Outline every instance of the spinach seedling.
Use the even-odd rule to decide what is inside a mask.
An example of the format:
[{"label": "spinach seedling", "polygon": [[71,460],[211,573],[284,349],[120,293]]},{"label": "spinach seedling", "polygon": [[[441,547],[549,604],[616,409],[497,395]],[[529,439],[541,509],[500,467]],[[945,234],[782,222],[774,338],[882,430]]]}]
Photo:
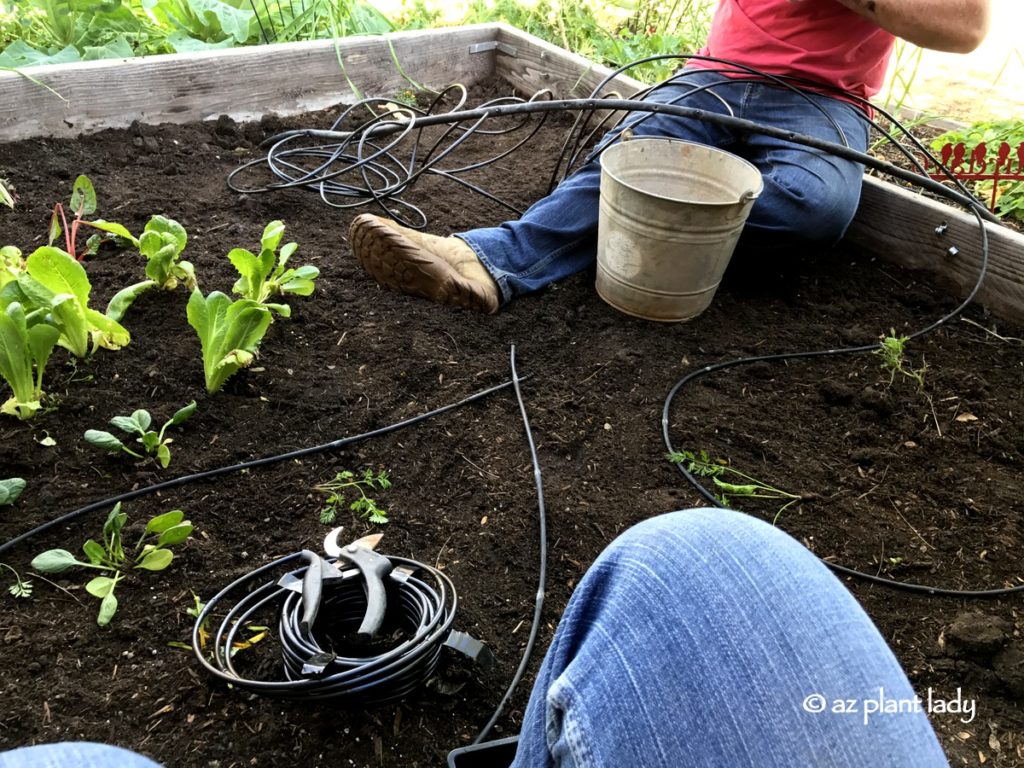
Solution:
[{"label": "spinach seedling", "polygon": [[267,308],[247,299],[240,299],[233,302],[223,293],[215,291],[204,297],[199,290],[194,289],[187,304],[187,321],[196,331],[201,343],[205,379],[207,390],[210,394],[217,392],[231,376],[254,360],[260,343],[271,322],[271,314]]},{"label": "spinach seedling", "polygon": [[[152,422],[149,412],[143,409],[136,410],[129,416],[116,416],[110,420],[110,424],[129,434],[138,435],[134,441],[139,443],[145,455],[154,456],[164,469],[169,465],[171,457],[169,445],[174,439],[163,436],[169,427],[179,425],[193,415],[197,408],[196,401],[192,402],[180,409],[162,426],[159,432],[149,429]],[[118,438],[109,432],[98,430],[87,430],[84,435],[86,441],[90,444],[114,453],[122,452],[140,459],[146,457],[129,448]]]},{"label": "spinach seedling", "polygon": [[37,555],[31,562],[31,568],[44,573],[59,573],[73,567],[83,567],[101,571],[105,574],[94,578],[86,584],[86,592],[101,600],[96,622],[101,626],[109,624],[119,606],[115,593],[117,584],[137,570],[164,571],[174,559],[170,547],[186,542],[194,528],[179,509],[151,517],[137,542],[126,549],[123,534],[128,519],[119,502],[110,512],[103,528],[102,543],[90,538],[82,546],[87,560],[81,561],[66,549],[52,549]]},{"label": "spinach seedling", "polygon": [[[731,497],[739,497],[785,501],[776,511],[772,521],[774,525],[782,513],[793,504],[809,497],[779,489],[734,468],[721,459],[713,460],[707,451],[701,450],[698,454],[687,450],[668,453],[665,457],[671,462],[682,465],[687,471],[696,476],[710,478],[717,489],[716,497],[724,506],[729,506]],[[723,478],[732,476],[746,482],[740,483],[733,483]]]},{"label": "spinach seedling", "polygon": [[0,567],[8,570],[14,575],[15,583],[8,585],[8,592],[16,598],[27,598],[31,597],[33,585],[30,580],[22,578],[17,570],[11,566],[4,563],[0,563]]},{"label": "spinach seedling", "polygon": [[314,281],[319,275],[319,270],[310,264],[295,268],[287,268],[287,262],[297,248],[297,243],[291,242],[282,246],[278,255],[277,248],[283,238],[285,227],[282,221],[272,221],[266,226],[261,239],[261,249],[258,256],[245,249],[235,248],[227,256],[241,276],[233,286],[232,292],[265,306],[284,317],[290,317],[290,305],[267,302],[275,296],[310,296],[315,288]]},{"label": "spinach seedling", "polygon": [[320,521],[325,524],[332,524],[336,519],[338,513],[347,502],[346,493],[349,489],[353,489],[360,495],[348,504],[349,509],[374,524],[385,524],[389,522],[386,511],[378,506],[375,500],[366,494],[365,489],[375,489],[386,490],[392,486],[386,470],[375,472],[371,469],[366,469],[358,479],[353,471],[341,471],[331,480],[316,486],[313,489],[326,494],[325,506],[320,513]]},{"label": "spinach seedling", "polygon": [[921,368],[915,369],[906,363],[905,352],[905,345],[909,339],[905,336],[897,336],[895,330],[891,328],[890,335],[882,337],[879,348],[873,352],[882,358],[882,367],[891,372],[889,386],[893,384],[897,372],[917,383],[919,392],[924,389],[924,378],[927,368],[927,364],[923,362]]},{"label": "spinach seedling", "polygon": [[11,478],[0,480],[0,506],[13,505],[21,495],[27,485],[25,480],[21,478]]}]

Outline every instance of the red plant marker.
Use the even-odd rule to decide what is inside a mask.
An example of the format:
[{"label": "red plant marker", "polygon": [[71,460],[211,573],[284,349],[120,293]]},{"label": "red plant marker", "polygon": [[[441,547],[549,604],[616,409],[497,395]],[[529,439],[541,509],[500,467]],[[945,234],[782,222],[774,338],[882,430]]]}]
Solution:
[{"label": "red plant marker", "polygon": [[[1009,143],[1004,141],[1000,143],[995,152],[991,154],[985,142],[980,142],[969,151],[964,142],[948,143],[940,150],[940,160],[956,178],[962,181],[989,181],[993,182],[990,210],[995,211],[1000,181],[1024,181],[1024,141],[1018,145],[1015,152]],[[941,181],[948,180],[949,176],[942,169],[927,173],[934,180]],[[926,161],[926,167],[931,164]]]}]

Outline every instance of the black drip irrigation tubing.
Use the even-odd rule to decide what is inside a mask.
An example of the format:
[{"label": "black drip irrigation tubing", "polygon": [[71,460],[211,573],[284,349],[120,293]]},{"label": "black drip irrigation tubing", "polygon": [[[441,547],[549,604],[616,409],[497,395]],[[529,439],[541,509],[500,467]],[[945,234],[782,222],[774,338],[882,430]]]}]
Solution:
[{"label": "black drip irrigation tubing", "polygon": [[[211,676],[261,695],[308,700],[328,700],[365,706],[395,702],[408,695],[435,667],[443,644],[454,621],[457,601],[454,585],[443,572],[422,563],[398,557],[389,557],[397,567],[407,569],[399,599],[405,620],[417,628],[414,638],[366,663],[359,659],[347,659],[348,668],[336,674],[315,678],[302,678],[303,664],[320,649],[295,624],[301,609],[292,592],[278,587],[275,580],[256,588],[230,610],[213,634],[214,662],[203,658],[199,634],[215,606],[229,594],[279,567],[319,556],[303,551],[280,558],[235,580],[208,602],[193,624],[192,643],[196,658]],[[538,586],[529,636],[514,677],[486,725],[480,731],[472,743],[482,743],[500,718],[523,677],[536,646],[546,591],[547,531],[541,469],[520,384],[530,377],[518,375],[515,344],[510,348],[511,379],[434,410],[371,431],[306,448],[179,477],[85,505],[49,521],[0,544],[0,556],[29,539],[94,511],[164,490],[314,454],[336,450],[358,442],[394,432],[461,407],[511,387],[514,391],[531,457],[536,488],[539,528]],[[278,623],[288,681],[249,680],[239,675],[232,662],[232,648],[238,633],[249,617],[269,603],[284,600]],[[343,623],[356,614],[362,592],[344,594],[333,608]],[[433,587],[410,574],[423,571],[435,582]],[[305,573],[305,567],[292,572],[295,577]]]},{"label": "black drip irrigation tubing", "polygon": [[[588,120],[599,111],[649,114],[640,121],[656,114],[707,121],[734,131],[739,136],[755,133],[806,146],[854,162],[922,188],[967,209],[977,220],[980,245],[979,275],[968,295],[957,307],[925,327],[908,334],[907,340],[919,339],[959,316],[975,297],[987,274],[989,261],[989,240],[984,221],[1000,223],[999,219],[987,210],[941,161],[937,160],[894,116],[862,99],[795,78],[773,76],[730,61],[710,57],[665,55],[650,57],[627,65],[609,74],[587,99],[538,100],[542,92],[529,101],[510,104],[486,104],[478,108],[437,114],[422,113],[407,121],[374,120],[355,131],[301,129],[285,132],[263,142],[274,145],[300,138],[340,142],[343,147],[358,139],[360,153],[354,157],[354,165],[329,172],[332,179],[358,168],[367,182],[366,165],[377,157],[364,158],[361,151],[367,141],[399,133],[403,135],[432,126],[473,122],[461,138],[475,131],[489,118],[571,111],[581,112],[565,140],[551,179],[555,180],[568,152],[564,175],[568,175],[587,141],[582,136]],[[909,171],[848,146],[842,130],[836,125],[841,144],[736,117],[686,106],[627,98],[600,98],[596,95],[617,75],[638,64],[666,58],[695,59],[722,65],[721,69],[703,70],[723,74],[731,72],[747,82],[769,82],[806,96],[801,86],[811,86],[815,92],[830,91],[881,114],[956,186],[955,190],[925,175],[918,159],[865,113],[863,119],[890,140],[919,172]],[[678,392],[689,383],[709,374],[746,364],[855,354],[876,351],[877,344],[850,347],[774,354],[731,360],[699,369],[678,380],[667,395],[662,414],[662,433],[667,450],[674,451],[669,432],[669,411]],[[824,564],[839,574],[880,585],[924,595],[963,598],[997,598],[1024,592],[1024,586],[976,590],[950,589],[900,581],[857,570],[823,559]],[[361,200],[353,205],[365,204],[401,192],[421,171],[381,194],[369,186],[352,193]],[[676,465],[683,476],[711,505],[727,509],[683,465]],[[648,95],[660,86],[683,81],[685,72],[637,95]],[[317,178],[311,174],[297,186],[316,186]],[[691,92],[710,91],[710,86],[697,86]],[[602,145],[587,158],[594,159],[603,149]],[[575,144],[570,138],[579,129]],[[480,168],[494,160],[473,165]]]},{"label": "black drip irrigation tubing", "polygon": [[485,389],[456,402],[375,430],[296,450],[289,452],[195,473],[136,489],[91,503],[61,515],[0,544],[0,555],[4,555],[18,545],[56,527],[66,524],[92,512],[162,491],[243,471],[262,467],[319,453],[337,450],[368,439],[381,436],[419,423],[423,421],[469,404],[498,391],[515,386],[515,382],[511,380]]}]

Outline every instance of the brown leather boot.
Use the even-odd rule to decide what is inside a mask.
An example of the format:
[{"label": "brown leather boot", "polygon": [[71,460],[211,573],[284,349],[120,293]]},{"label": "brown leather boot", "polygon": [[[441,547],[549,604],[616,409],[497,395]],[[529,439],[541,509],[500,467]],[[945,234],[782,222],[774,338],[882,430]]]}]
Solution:
[{"label": "brown leather boot", "polygon": [[499,293],[497,285],[472,249],[463,241],[454,237],[440,237],[405,228],[388,219],[369,214],[362,214],[355,218],[349,230],[349,239],[353,252],[366,271],[380,284],[400,292],[425,298],[439,303],[453,305],[490,314],[496,313],[499,306]]}]

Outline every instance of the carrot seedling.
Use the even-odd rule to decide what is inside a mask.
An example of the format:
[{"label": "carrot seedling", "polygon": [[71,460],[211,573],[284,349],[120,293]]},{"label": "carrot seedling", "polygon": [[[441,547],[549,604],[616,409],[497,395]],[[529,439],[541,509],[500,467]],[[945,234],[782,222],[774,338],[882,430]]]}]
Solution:
[{"label": "carrot seedling", "polygon": [[[365,489],[387,490],[392,484],[385,469],[375,473],[372,469],[366,469],[360,478],[348,470],[340,472],[330,481],[317,485],[314,489],[326,495],[325,506],[320,512],[320,521],[325,524],[331,524],[336,520],[338,512],[347,504],[350,510],[357,513],[364,519],[376,524],[385,524],[389,522],[386,511],[380,507],[374,499],[368,496]],[[360,495],[349,504],[346,495],[352,489]]]},{"label": "carrot seedling", "polygon": [[890,378],[889,387],[893,384],[897,373],[909,378],[917,383],[919,392],[924,389],[924,378],[927,368],[927,364],[923,362],[921,368],[915,369],[907,364],[905,356],[905,346],[909,338],[905,336],[897,336],[895,330],[891,328],[890,335],[882,337],[879,348],[873,352],[882,358],[882,367],[890,372]]}]

